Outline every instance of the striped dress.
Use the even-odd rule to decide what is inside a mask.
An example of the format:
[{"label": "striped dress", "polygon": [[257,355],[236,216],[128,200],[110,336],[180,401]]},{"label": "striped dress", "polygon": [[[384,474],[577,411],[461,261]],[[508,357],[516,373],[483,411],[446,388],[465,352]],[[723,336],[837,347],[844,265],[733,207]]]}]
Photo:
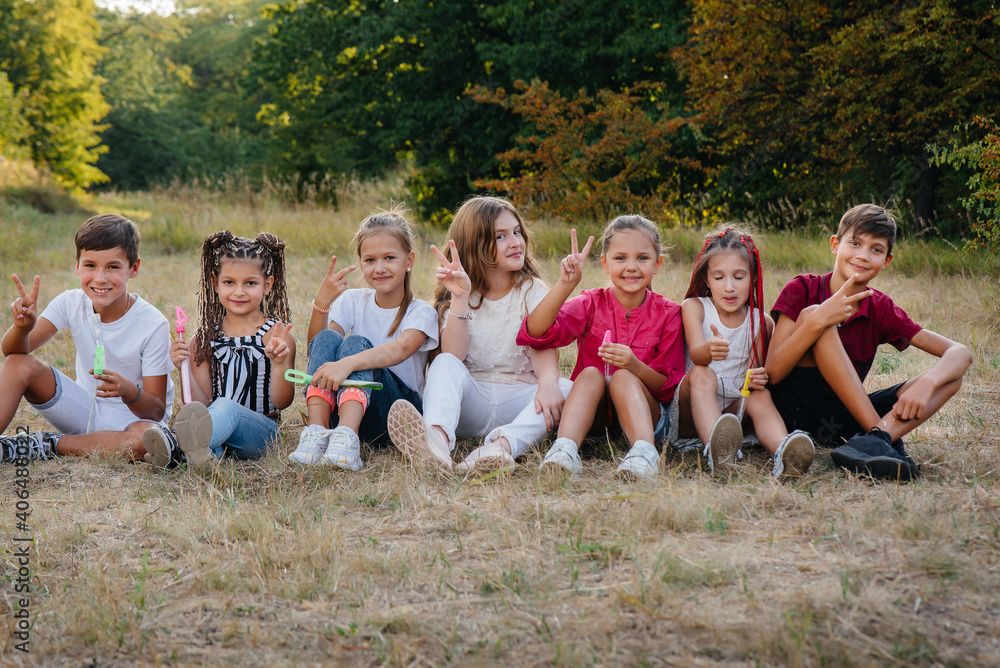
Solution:
[{"label": "striped dress", "polygon": [[277,414],[277,408],[271,401],[269,391],[271,368],[270,360],[266,357],[262,340],[267,331],[278,321],[269,318],[253,335],[241,337],[227,337],[220,330],[216,338],[211,341],[212,354],[217,365],[214,377],[213,398],[226,397],[253,411],[266,415]]}]

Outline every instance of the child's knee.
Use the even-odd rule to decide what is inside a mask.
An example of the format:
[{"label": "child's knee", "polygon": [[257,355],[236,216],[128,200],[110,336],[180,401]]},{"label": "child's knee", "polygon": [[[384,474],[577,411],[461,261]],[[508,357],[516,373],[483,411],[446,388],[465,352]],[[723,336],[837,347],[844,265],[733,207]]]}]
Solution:
[{"label": "child's knee", "polygon": [[602,384],[606,382],[602,371],[594,367],[585,367],[580,373],[574,381],[573,380],[574,385],[581,385],[581,386]]},{"label": "child's knee", "polygon": [[363,336],[351,334],[345,338],[340,345],[337,355],[338,359],[349,357],[369,349],[373,348],[372,342]]},{"label": "child's knee", "polygon": [[713,370],[707,366],[695,365],[687,374],[688,381],[691,391],[700,392],[715,393],[718,386],[718,380],[717,376]]},{"label": "child's knee", "polygon": [[340,346],[344,339],[344,337],[336,331],[332,329],[326,328],[317,333],[309,343],[308,347],[310,356],[314,355],[322,349],[331,350],[336,350]]}]

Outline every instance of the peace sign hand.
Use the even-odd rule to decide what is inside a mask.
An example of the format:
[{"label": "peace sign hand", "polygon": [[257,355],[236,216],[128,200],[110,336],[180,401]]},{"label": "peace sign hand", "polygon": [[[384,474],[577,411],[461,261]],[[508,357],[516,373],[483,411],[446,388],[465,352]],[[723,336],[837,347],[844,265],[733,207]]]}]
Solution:
[{"label": "peace sign hand", "polygon": [[560,265],[560,275],[559,282],[574,288],[581,282],[586,259],[589,253],[594,240],[593,235],[589,238],[582,251],[578,250],[578,242],[576,229],[571,229],[571,252],[567,257],[563,259]]},{"label": "peace sign hand", "polygon": [[347,274],[355,270],[356,266],[353,264],[339,271],[336,270],[337,256],[333,255],[327,272],[321,284],[315,300],[316,306],[326,310],[342,293],[348,289]]},{"label": "peace sign hand", "polygon": [[710,354],[713,361],[725,360],[728,356],[729,348],[729,343],[720,333],[715,324],[710,324],[710,328],[714,335],[708,341]]},{"label": "peace sign hand", "polygon": [[28,331],[32,330],[36,322],[37,316],[37,301],[40,283],[40,277],[35,275],[31,292],[27,292],[17,274],[13,274],[11,277],[15,284],[20,296],[11,303],[10,307],[14,322],[14,326],[20,329]]},{"label": "peace sign hand", "polygon": [[436,270],[436,278],[455,298],[468,293],[471,289],[471,281],[460,261],[454,239],[449,241],[449,246],[451,257],[450,261],[436,246],[432,245],[431,250],[437,257],[441,265]]},{"label": "peace sign hand", "polygon": [[867,289],[852,295],[847,294],[859,278],[859,274],[854,274],[846,280],[839,290],[822,303],[816,310],[814,317],[824,329],[846,321],[858,310],[860,301],[872,295],[874,291]]},{"label": "peace sign hand", "polygon": [[269,340],[264,349],[264,353],[272,362],[272,364],[280,366],[285,362],[289,355],[290,351],[288,344],[284,337],[291,331],[292,325],[283,325],[279,320],[271,329],[271,335]]}]

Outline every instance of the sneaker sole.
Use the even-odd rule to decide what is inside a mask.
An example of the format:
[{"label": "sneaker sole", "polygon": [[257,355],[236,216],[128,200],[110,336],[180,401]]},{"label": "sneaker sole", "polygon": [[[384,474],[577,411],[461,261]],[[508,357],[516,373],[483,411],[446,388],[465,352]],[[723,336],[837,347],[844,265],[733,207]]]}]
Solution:
[{"label": "sneaker sole", "polygon": [[467,475],[482,475],[515,467],[515,460],[510,456],[494,455],[479,458],[473,464],[465,464],[464,460],[455,469]]},{"label": "sneaker sole", "polygon": [[711,446],[710,456],[712,457],[713,473],[718,476],[730,473],[735,470],[735,457],[741,446],[743,437],[742,426],[736,416],[731,414],[722,414],[713,427],[709,442]]},{"label": "sneaker sole", "polygon": [[451,462],[445,462],[429,449],[428,442],[428,437],[425,424],[422,416],[416,408],[404,400],[396,401],[391,407],[387,419],[387,425],[390,438],[395,447],[413,463],[430,463],[443,471],[450,471],[452,466]]},{"label": "sneaker sole", "polygon": [[157,471],[165,470],[170,460],[169,451],[169,447],[165,440],[165,436],[160,432],[159,428],[154,427],[146,430],[142,435],[142,442],[144,447],[147,452],[143,459]]},{"label": "sneaker sole", "polygon": [[201,466],[214,460],[209,448],[212,432],[212,419],[207,408],[199,402],[191,402],[182,407],[174,421],[174,430],[179,444],[190,466]]},{"label": "sneaker sole", "polygon": [[886,456],[870,457],[850,447],[843,446],[831,452],[831,458],[838,466],[852,472],[860,474],[868,473],[872,478],[901,481],[910,481],[913,477],[913,473],[906,463],[898,459]]},{"label": "sneaker sole", "polygon": [[790,437],[781,456],[784,466],[781,476],[801,476],[808,470],[814,461],[815,451],[808,437],[802,433]]}]

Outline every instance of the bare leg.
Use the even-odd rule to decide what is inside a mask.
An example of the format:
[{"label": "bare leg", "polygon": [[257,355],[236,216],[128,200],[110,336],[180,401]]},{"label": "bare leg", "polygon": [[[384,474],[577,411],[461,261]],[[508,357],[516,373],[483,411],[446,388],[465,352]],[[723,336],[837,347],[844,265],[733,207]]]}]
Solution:
[{"label": "bare leg", "polygon": [[[897,419],[892,411],[882,418],[876,426],[888,432],[894,441],[898,440],[924,422],[941,408],[961,388],[961,379],[956,379],[936,389],[926,407],[922,417],[904,421]],[[897,391],[897,395],[905,390],[915,379],[910,379]]]},{"label": "bare leg", "polygon": [[323,398],[319,396],[312,396],[307,398],[307,424],[320,426],[324,429],[329,429],[332,413],[331,405]]},{"label": "bare leg", "polygon": [[142,434],[148,429],[153,427],[155,423],[144,421],[139,421],[131,424],[123,431],[100,431],[79,435],[65,435],[60,438],[57,445],[59,455],[81,456],[96,453],[119,454],[129,460],[141,461],[146,452],[142,442]]},{"label": "bare leg", "polygon": [[573,385],[563,407],[558,434],[558,438],[568,438],[579,446],[597,420],[595,416],[604,413],[605,399],[607,391],[607,383],[600,369],[588,367],[573,381]]},{"label": "bare leg", "polygon": [[338,413],[339,417],[338,426],[346,426],[357,434],[365,411],[361,403],[354,400],[346,400],[339,408]]},{"label": "bare leg", "polygon": [[643,440],[653,445],[655,424],[653,415],[659,416],[659,404],[642,381],[630,371],[619,369],[612,376],[609,387],[610,396],[617,413],[620,424],[630,445],[634,445],[637,440]]},{"label": "bare leg", "polygon": [[713,427],[721,414],[716,398],[718,382],[716,374],[708,366],[695,366],[688,373],[685,380],[690,379],[690,400],[692,420],[698,435],[703,444],[707,444],[710,438]]},{"label": "bare leg", "polygon": [[754,430],[760,442],[772,455],[776,453],[781,443],[788,435],[787,429],[773,402],[769,390],[753,390],[747,400],[746,411],[753,421]]},{"label": "bare leg", "polygon": [[55,396],[56,384],[54,373],[49,366],[29,355],[21,354],[12,354],[5,359],[0,370],[0,434],[6,430],[14,416],[22,397],[34,404],[42,404],[50,400]]},{"label": "bare leg", "polygon": [[825,330],[812,349],[818,367],[824,379],[836,395],[863,429],[868,431],[879,424],[880,418],[870,400],[862,382],[845,350],[835,326]]}]

